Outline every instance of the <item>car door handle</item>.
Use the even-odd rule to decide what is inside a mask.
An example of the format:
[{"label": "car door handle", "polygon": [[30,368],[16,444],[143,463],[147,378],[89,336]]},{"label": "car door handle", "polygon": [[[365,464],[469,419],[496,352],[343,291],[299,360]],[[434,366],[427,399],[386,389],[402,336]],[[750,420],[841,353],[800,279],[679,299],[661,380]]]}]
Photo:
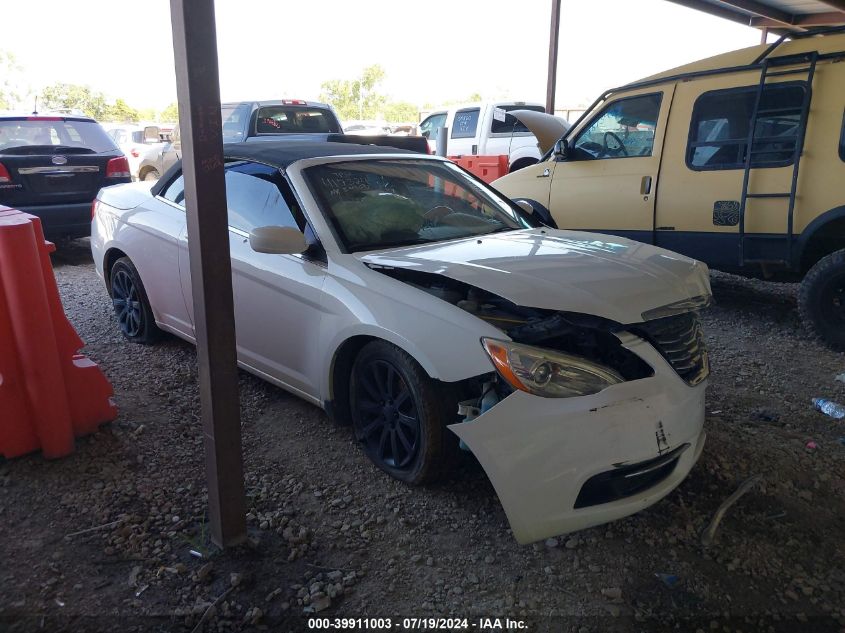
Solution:
[{"label": "car door handle", "polygon": [[641,183],[641,188],[640,195],[646,195],[650,194],[652,183],[652,176],[643,176]]},{"label": "car door handle", "polygon": [[547,168],[541,173],[543,174],[538,175],[537,178],[546,178],[550,176],[550,170],[551,169]]}]

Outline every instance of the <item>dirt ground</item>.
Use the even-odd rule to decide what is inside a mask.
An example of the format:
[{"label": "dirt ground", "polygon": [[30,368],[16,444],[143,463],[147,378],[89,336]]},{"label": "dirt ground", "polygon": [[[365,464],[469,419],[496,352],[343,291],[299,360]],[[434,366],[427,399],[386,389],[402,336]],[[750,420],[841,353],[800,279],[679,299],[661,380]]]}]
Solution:
[{"label": "dirt ground", "polygon": [[[530,546],[516,545],[496,495],[481,469],[469,459],[456,479],[416,490],[393,481],[370,465],[346,428],[332,425],[320,410],[246,374],[240,375],[250,543],[222,554],[209,544],[194,348],[170,336],[153,348],[133,345],[122,340],[84,240],[61,245],[53,260],[66,312],[87,345],[84,352],[99,363],[114,386],[120,417],[92,436],[78,440],[76,454],[54,462],[35,455],[0,463],[0,631],[304,631],[316,625],[307,618],[391,618],[392,630],[403,630],[403,618],[458,617],[456,630],[496,631],[496,617],[522,623],[526,631],[727,631],[842,632],[845,625],[845,424],[812,410],[811,397],[821,396],[845,402],[845,384],[833,378],[845,371],[845,355],[833,353],[810,339],[798,323],[794,285],[764,283],[713,273],[716,305],[704,315],[712,363],[707,409],[708,440],[700,461],[679,489],[648,510],[615,523]],[[721,503],[753,474],[763,480],[728,510],[711,547],[702,546],[700,535]],[[368,623],[346,622],[347,630],[366,630]]]}]

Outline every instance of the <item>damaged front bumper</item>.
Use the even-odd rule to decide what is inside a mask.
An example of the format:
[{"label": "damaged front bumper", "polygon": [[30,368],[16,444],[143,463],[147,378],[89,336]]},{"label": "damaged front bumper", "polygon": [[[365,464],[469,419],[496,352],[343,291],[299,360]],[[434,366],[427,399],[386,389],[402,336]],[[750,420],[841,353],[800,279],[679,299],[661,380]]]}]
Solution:
[{"label": "damaged front bumper", "polygon": [[617,334],[624,345],[654,368],[654,376],[611,386],[594,395],[569,398],[543,398],[517,390],[474,420],[450,426],[481,463],[498,494],[517,542],[523,544],[609,522],[632,514],[654,504],[680,484],[700,456],[705,438],[703,428],[706,381],[690,387],[650,344],[630,333]]}]

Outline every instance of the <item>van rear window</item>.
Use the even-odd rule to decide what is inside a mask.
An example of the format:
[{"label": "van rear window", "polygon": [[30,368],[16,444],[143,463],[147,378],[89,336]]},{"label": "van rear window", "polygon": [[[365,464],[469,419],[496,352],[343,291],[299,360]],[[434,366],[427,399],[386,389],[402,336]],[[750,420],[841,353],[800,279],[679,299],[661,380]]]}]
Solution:
[{"label": "van rear window", "polygon": [[[712,91],[702,94],[695,103],[692,116],[686,160],[692,170],[727,170],[744,168],[748,138],[758,86],[747,87]],[[800,130],[800,122],[805,93],[805,84],[792,82],[766,85],[761,97],[753,137],[751,166],[755,168],[766,167],[779,167],[791,165]]]}]

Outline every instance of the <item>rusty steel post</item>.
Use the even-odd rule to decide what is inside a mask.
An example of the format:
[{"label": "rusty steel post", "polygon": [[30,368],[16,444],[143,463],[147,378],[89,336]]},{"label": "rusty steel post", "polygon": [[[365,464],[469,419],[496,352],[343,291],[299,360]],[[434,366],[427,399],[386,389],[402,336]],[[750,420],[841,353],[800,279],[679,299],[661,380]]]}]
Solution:
[{"label": "rusty steel post", "polygon": [[558,52],[560,25],[560,0],[552,0],[551,5],[551,15],[549,49],[546,103],[546,112],[550,114],[554,114]]},{"label": "rusty steel post", "polygon": [[235,545],[246,539],[245,506],[231,264],[229,256],[219,256],[230,253],[224,173],[216,29],[213,0],[171,0],[171,15],[180,127],[183,153],[182,160],[199,377],[199,386],[208,491],[210,533],[213,542],[220,547]]}]

